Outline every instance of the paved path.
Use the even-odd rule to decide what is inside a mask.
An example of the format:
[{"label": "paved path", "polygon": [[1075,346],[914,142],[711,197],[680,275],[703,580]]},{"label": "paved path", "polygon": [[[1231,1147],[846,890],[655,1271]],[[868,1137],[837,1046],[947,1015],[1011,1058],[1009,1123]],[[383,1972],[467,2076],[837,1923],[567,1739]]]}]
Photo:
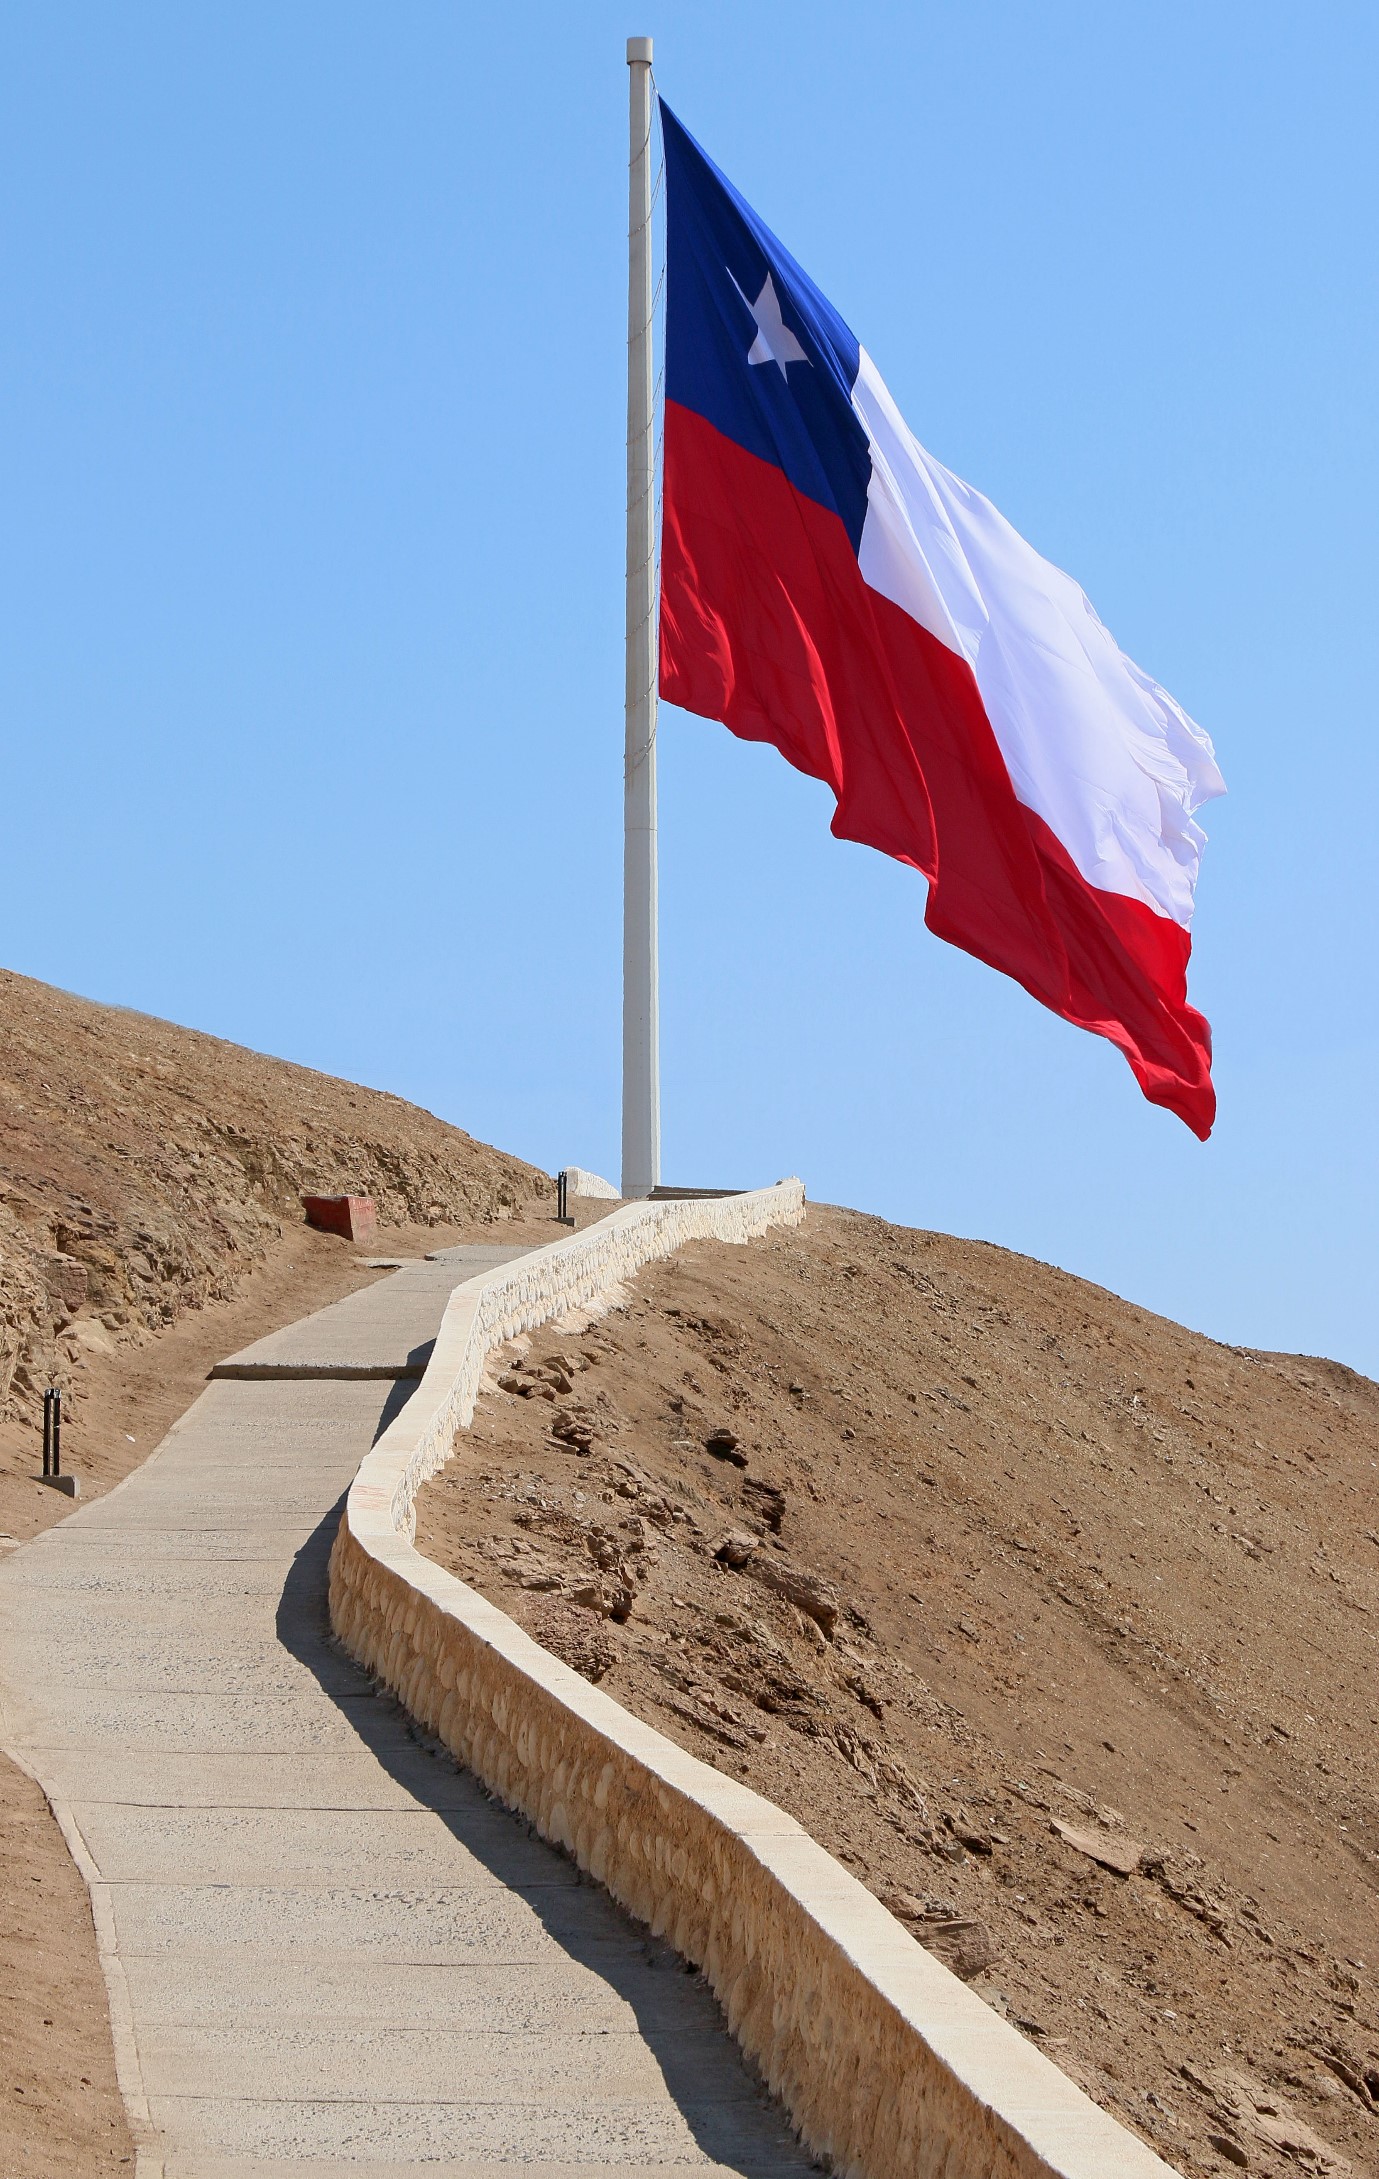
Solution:
[{"label": "paved path", "polygon": [[646,2179],[675,2170],[797,2179],[810,2168],[748,2076],[708,1994],[577,1872],[488,1799],[330,1644],[325,1617],[326,1566],[343,1495],[364,1452],[413,1387],[408,1379],[281,1375],[286,1366],[410,1370],[436,1330],[450,1287],[500,1257],[490,1248],[412,1266],[235,1358],[238,1375],[213,1381],[152,1457],[124,1483],[0,1563],[0,1728],[55,1801],[85,1867],[112,1980],[112,2015],[126,2096],[145,2109],[155,2145],[140,2155],[140,2179],[397,2179],[422,2167],[460,2179],[509,2179],[518,2165],[546,2179]]},{"label": "paved path", "polygon": [[424,1373],[446,1301],[458,1282],[532,1251],[477,1245],[443,1250],[407,1266],[403,1275],[380,1281],[254,1343],[213,1367],[211,1379],[314,1378],[419,1380]]}]

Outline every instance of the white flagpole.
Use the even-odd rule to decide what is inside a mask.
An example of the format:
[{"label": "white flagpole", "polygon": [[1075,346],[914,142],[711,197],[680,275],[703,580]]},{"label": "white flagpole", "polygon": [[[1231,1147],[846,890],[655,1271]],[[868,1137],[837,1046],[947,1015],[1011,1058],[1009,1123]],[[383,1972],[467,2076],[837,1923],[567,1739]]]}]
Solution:
[{"label": "white flagpole", "polygon": [[660,1182],[660,1120],[655,739],[657,698],[656,679],[652,301],[651,38],[627,40],[630,100],[626,595],[622,1195],[644,1199]]}]

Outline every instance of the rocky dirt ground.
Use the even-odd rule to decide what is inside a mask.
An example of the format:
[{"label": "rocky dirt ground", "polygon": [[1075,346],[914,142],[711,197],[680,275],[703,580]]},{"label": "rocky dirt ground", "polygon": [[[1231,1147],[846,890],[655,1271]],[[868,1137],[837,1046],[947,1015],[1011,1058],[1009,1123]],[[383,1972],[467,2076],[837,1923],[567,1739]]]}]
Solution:
[{"label": "rocky dirt ground", "polygon": [[[55,1381],[64,1393],[63,1465],[79,1474],[84,1500],[107,1490],[150,1452],[199,1392],[214,1360],[372,1279],[365,1254],[415,1254],[463,1240],[551,1240],[554,1191],[547,1177],[398,1100],[119,1009],[105,1008],[0,971],[0,1552],[10,1550],[73,1509],[41,1480],[41,1388]],[[133,2156],[115,2078],[106,2004],[86,1889],[37,1785],[0,1757],[0,2174],[69,2179],[132,2168]],[[385,1223],[367,1251],[303,1225],[300,1192],[372,1193]]]},{"label": "rocky dirt ground", "polygon": [[421,1497],[417,1540],[582,1671],[681,1744],[787,1807],[1018,2028],[1185,2174],[1379,2172],[1379,1733],[1379,1387],[1333,1363],[1222,1347],[1038,1263],[983,1246],[816,1207],[802,1229],[737,1250],[698,1244],[641,1276],[624,1307],[577,1335],[550,1330],[504,1351],[453,1462]]}]

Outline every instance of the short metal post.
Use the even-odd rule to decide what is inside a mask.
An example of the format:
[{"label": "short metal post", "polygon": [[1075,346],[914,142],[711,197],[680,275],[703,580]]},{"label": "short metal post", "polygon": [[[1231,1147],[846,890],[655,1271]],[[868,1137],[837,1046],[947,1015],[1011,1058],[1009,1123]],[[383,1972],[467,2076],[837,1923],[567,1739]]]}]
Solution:
[{"label": "short metal post", "polygon": [[61,1392],[59,1388],[52,1388],[52,1474],[55,1478],[60,1475]]},{"label": "short metal post", "polygon": [[43,1475],[46,1480],[51,1474],[52,1434],[52,1388],[46,1388],[43,1397]]}]

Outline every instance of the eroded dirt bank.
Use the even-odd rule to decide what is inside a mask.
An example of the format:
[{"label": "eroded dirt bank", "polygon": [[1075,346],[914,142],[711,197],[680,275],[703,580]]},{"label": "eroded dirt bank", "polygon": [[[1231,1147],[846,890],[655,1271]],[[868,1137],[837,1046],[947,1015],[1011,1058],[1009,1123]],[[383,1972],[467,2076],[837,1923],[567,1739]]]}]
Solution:
[{"label": "eroded dirt bank", "polygon": [[813,1209],[803,1229],[737,1251],[699,1244],[641,1276],[626,1307],[577,1337],[549,1331],[506,1352],[451,1465],[421,1496],[417,1542],[666,1734],[787,1807],[1078,2080],[1185,2172],[1367,2172],[1379,2168],[1379,1819],[1375,1791],[1379,1687],[1379,1388],[1336,1364],[1223,1348],[1037,1262],[841,1211]]}]

